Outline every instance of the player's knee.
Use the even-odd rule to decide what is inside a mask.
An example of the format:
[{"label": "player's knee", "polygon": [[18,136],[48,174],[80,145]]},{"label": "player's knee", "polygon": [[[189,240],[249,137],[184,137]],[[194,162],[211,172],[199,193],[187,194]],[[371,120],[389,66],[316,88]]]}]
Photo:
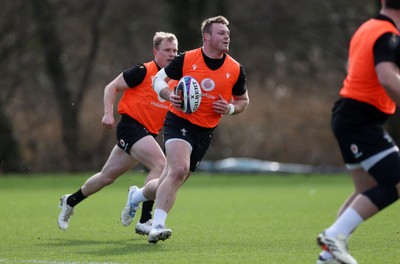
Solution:
[{"label": "player's knee", "polygon": [[103,169],[100,175],[100,181],[102,185],[102,186],[106,186],[111,184],[118,178],[119,174],[119,172],[112,170]]},{"label": "player's knee", "polygon": [[154,158],[150,158],[144,162],[142,160],[142,162],[149,171],[150,172],[149,174],[151,179],[158,178],[162,173],[166,164],[166,160],[165,158],[157,157],[152,157]]},{"label": "player's knee", "polygon": [[175,179],[177,181],[183,181],[185,180],[187,175],[189,172],[189,166],[188,166],[184,164],[177,164],[174,166],[172,166],[170,173]]},{"label": "player's knee", "polygon": [[362,193],[366,196],[381,210],[394,202],[399,198],[398,186],[400,182],[400,157],[398,152],[393,152],[382,159],[378,162],[372,167],[368,171],[374,178],[378,185]]},{"label": "player's knee", "polygon": [[151,169],[159,175],[161,175],[166,164],[166,160],[164,159],[162,160],[158,160],[155,164],[153,169]]},{"label": "player's knee", "polygon": [[376,205],[378,209],[381,210],[398,200],[399,197],[397,189],[395,185],[387,186],[389,185],[379,185],[377,186],[372,188],[362,193],[367,197],[368,197],[371,202]]},{"label": "player's knee", "polygon": [[103,186],[106,186],[112,184],[115,180],[116,178],[115,177],[107,176],[105,177],[103,177],[102,180]]},{"label": "player's knee", "polygon": [[393,186],[397,185],[400,181],[400,157],[398,152],[393,152],[379,161],[374,166],[369,169],[369,174],[373,176],[378,185],[389,186]]}]

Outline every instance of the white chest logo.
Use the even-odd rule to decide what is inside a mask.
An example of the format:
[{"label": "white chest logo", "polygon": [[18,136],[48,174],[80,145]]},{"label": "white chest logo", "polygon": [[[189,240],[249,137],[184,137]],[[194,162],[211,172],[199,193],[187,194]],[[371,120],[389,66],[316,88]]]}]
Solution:
[{"label": "white chest logo", "polygon": [[213,90],[215,87],[215,83],[212,79],[208,78],[206,78],[201,81],[201,85],[202,89],[208,92]]}]

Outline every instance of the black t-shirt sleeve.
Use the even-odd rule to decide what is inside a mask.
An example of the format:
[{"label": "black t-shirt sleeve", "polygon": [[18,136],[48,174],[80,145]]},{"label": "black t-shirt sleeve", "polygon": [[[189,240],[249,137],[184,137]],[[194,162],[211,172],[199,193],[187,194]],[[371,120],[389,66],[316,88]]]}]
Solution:
[{"label": "black t-shirt sleeve", "polygon": [[147,71],[146,67],[142,64],[137,64],[124,71],[123,74],[124,79],[128,86],[128,87],[132,88],[142,83],[146,75]]},{"label": "black t-shirt sleeve", "polygon": [[246,79],[245,72],[241,64],[240,66],[240,74],[237,81],[232,90],[232,94],[238,96],[243,95],[246,91],[247,90],[246,85]]},{"label": "black t-shirt sleeve", "polygon": [[184,60],[185,53],[181,53],[173,59],[164,69],[167,76],[172,79],[176,80],[180,80],[182,77],[182,72]]},{"label": "black t-shirt sleeve", "polygon": [[390,62],[394,63],[399,66],[400,66],[400,36],[396,34],[392,33],[389,32],[384,34],[377,39],[375,43],[373,48],[374,60],[374,64],[376,65],[381,62]]}]

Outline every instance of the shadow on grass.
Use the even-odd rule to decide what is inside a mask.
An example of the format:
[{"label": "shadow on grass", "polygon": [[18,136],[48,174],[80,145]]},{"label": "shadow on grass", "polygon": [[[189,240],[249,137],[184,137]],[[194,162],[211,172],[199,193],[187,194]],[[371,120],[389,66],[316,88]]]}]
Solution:
[{"label": "shadow on grass", "polygon": [[96,240],[72,239],[65,239],[51,238],[45,243],[41,243],[41,247],[42,246],[57,248],[61,248],[66,251],[71,252],[82,254],[94,254],[98,256],[110,256],[129,255],[133,253],[137,254],[138,253],[142,254],[154,252],[167,252],[171,248],[163,246],[163,242],[159,242],[156,245],[148,243],[146,236],[142,238],[126,240],[123,239],[119,240],[112,240],[108,241]]}]

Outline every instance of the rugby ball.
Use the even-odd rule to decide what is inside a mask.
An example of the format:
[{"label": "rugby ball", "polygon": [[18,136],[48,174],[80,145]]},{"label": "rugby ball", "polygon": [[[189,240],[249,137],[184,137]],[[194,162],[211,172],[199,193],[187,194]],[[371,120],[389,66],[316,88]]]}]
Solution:
[{"label": "rugby ball", "polygon": [[193,77],[189,76],[184,76],[179,80],[178,84],[175,89],[175,94],[180,96],[182,99],[181,108],[180,106],[181,111],[182,111],[188,114],[193,113],[199,108],[201,102],[202,96],[200,85]]}]

